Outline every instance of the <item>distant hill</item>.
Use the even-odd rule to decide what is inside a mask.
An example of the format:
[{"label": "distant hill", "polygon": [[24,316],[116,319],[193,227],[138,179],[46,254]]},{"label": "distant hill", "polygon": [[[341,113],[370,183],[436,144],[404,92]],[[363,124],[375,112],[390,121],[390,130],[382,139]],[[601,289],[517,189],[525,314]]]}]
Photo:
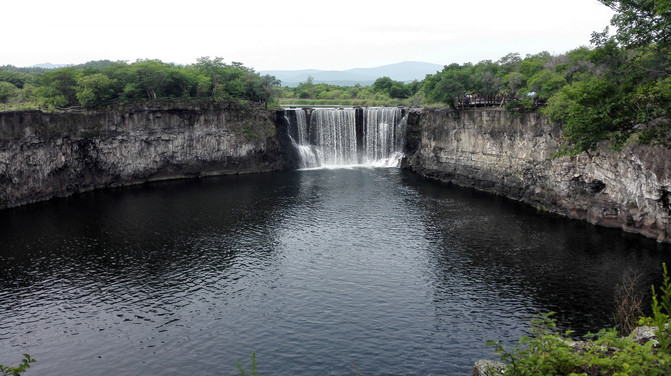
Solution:
[{"label": "distant hill", "polygon": [[313,79],[314,83],[324,83],[343,86],[353,86],[357,84],[364,86],[372,84],[375,80],[381,77],[389,77],[396,81],[409,82],[424,79],[427,74],[433,74],[443,69],[443,65],[420,62],[412,62],[409,61],[372,68],[357,68],[341,71],[331,71],[310,69],[302,70],[273,70],[261,71],[260,73],[274,76],[282,81],[282,86],[295,87],[301,82],[305,82],[310,75]]},{"label": "distant hill", "polygon": [[30,67],[32,68],[36,68],[53,69],[60,68],[68,66],[67,64],[60,64],[44,63],[40,63],[42,64],[37,64]]}]

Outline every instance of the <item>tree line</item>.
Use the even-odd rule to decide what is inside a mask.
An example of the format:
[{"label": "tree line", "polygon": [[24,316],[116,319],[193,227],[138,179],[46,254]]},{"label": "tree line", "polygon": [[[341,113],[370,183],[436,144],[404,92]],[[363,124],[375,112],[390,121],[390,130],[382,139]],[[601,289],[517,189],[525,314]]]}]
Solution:
[{"label": "tree line", "polygon": [[388,99],[404,99],[409,98],[417,94],[421,87],[421,82],[417,81],[406,83],[399,81],[395,81],[388,77],[383,77],[379,78],[371,85],[363,86],[359,84],[351,86],[342,86],[323,83],[315,84],[312,77],[309,75],[306,81],[300,83],[294,88],[285,87],[277,93],[283,98],[314,100],[373,100],[384,101]]},{"label": "tree line", "polygon": [[76,106],[91,108],[113,103],[126,103],[159,99],[210,99],[216,101],[228,100],[257,102],[265,105],[274,98],[274,92],[281,82],[272,76],[260,74],[238,62],[227,64],[220,58],[201,57],[195,64],[184,66],[166,63],[156,60],[139,60],[133,63],[106,61],[95,61],[80,65],[54,69],[18,68],[10,66],[0,67],[0,103],[19,104],[49,108],[62,108]]}]

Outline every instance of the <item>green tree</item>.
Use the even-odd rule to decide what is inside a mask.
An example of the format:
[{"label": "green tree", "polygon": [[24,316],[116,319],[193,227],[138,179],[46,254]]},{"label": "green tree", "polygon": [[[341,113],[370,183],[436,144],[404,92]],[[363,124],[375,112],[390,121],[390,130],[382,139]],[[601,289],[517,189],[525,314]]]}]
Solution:
[{"label": "green tree", "polygon": [[377,79],[376,80],[372,86],[372,90],[376,93],[383,92],[385,92],[389,93],[394,83],[394,81],[390,78],[385,76]]},{"label": "green tree", "polygon": [[517,71],[522,60],[519,53],[510,53],[499,59],[498,63],[501,76],[504,76],[514,71]]},{"label": "green tree", "polygon": [[203,73],[210,78],[210,91],[211,95],[214,95],[214,90],[219,84],[220,77],[220,73],[226,66],[226,65],[221,57],[216,57],[212,59],[208,56],[197,58],[197,62],[194,66],[195,68]]},{"label": "green tree", "polygon": [[106,101],[117,97],[119,93],[115,92],[116,81],[101,73],[97,73],[88,76],[84,76],[77,79],[76,96],[79,102],[82,106],[89,107],[99,106]]},{"label": "green tree", "polygon": [[583,46],[573,50],[561,56],[559,60],[551,61],[548,62],[549,67],[557,73],[562,75],[568,83],[599,74],[599,70],[597,66],[593,61],[593,50]]},{"label": "green tree", "polygon": [[219,97],[229,99],[244,98],[247,92],[247,80],[248,74],[245,70],[235,67],[227,67],[220,72],[220,81],[218,87]]},{"label": "green tree", "polygon": [[23,88],[23,87],[27,80],[27,75],[23,73],[11,70],[5,69],[0,69],[0,82],[7,82],[12,84],[19,89]]},{"label": "green tree", "polygon": [[56,106],[60,107],[69,106],[74,106],[78,104],[78,100],[76,96],[76,85],[79,72],[74,68],[70,67],[66,67],[47,72],[41,78],[41,86],[35,91],[41,104],[48,106]]},{"label": "green tree", "polygon": [[212,59],[208,57],[203,57],[198,59],[196,64],[193,66],[195,70],[200,72],[202,77],[195,80],[195,84],[198,92],[204,92],[203,87],[205,83],[209,81],[210,92],[213,99],[218,101],[224,99],[235,100],[244,99],[265,104],[275,93],[274,89],[281,84],[274,76],[266,76],[262,77],[252,69],[244,66],[241,62],[233,62],[229,65],[223,62],[223,58],[217,57]]},{"label": "green tree", "polygon": [[199,70],[194,66],[190,66],[181,70],[183,74],[188,77],[187,81],[190,83],[190,87],[189,92],[190,96],[196,98],[202,98],[209,97],[211,88],[211,78],[203,72]]},{"label": "green tree", "polygon": [[146,99],[169,98],[181,98],[191,96],[191,92],[198,92],[197,85],[203,82],[195,75],[186,68],[164,63],[158,60],[141,60],[128,66],[128,72],[124,72],[124,83],[123,94],[125,98],[129,100]]},{"label": "green tree", "polygon": [[260,76],[260,75],[253,73],[248,73],[245,94],[246,98],[254,102],[263,104],[265,107],[268,102],[273,96],[275,92],[275,88],[279,87],[281,83],[276,77],[269,75]]},{"label": "green tree", "polygon": [[0,103],[4,103],[8,102],[10,98],[12,98],[16,96],[19,90],[16,86],[11,83],[2,81],[0,81]]},{"label": "green tree", "polygon": [[617,28],[616,38],[624,47],[644,47],[653,46],[662,50],[668,50],[671,46],[671,1],[667,0],[598,0],[602,3],[614,10],[616,13],[611,20],[611,24]]},{"label": "green tree", "polygon": [[535,92],[538,97],[543,100],[546,100],[553,96],[557,91],[567,84],[566,79],[561,75],[550,70],[543,70],[538,72],[529,79],[527,90],[531,92]]},{"label": "green tree", "polygon": [[[403,83],[399,81],[395,81],[388,77],[384,76],[376,80],[372,86],[373,93],[381,93],[390,97],[391,98],[406,98],[410,96],[411,92],[410,88]],[[416,84],[414,88],[417,88]]]},{"label": "green tree", "polygon": [[410,93],[408,89],[405,84],[401,82],[395,81],[389,91],[389,96],[392,98],[406,98],[410,96]]},{"label": "green tree", "polygon": [[408,94],[411,96],[416,94],[420,91],[421,87],[421,82],[416,80],[415,80],[405,85],[407,86]]},{"label": "green tree", "polygon": [[526,93],[520,93],[520,91],[525,85],[525,80],[521,73],[516,71],[513,71],[503,77],[503,86],[502,93],[508,98],[512,99],[524,94]]},{"label": "green tree", "polygon": [[565,148],[565,152],[571,154],[595,148],[600,141],[608,139],[614,140],[616,145],[622,145],[632,132],[635,119],[631,114],[630,99],[627,93],[622,92],[622,88],[614,82],[606,79],[594,77],[588,80],[575,82],[562,88],[557,94],[550,98],[543,112],[554,122],[563,126],[564,136],[569,143]]},{"label": "green tree", "polygon": [[466,71],[467,66],[463,67],[456,63],[445,67],[442,71],[434,75],[427,76],[424,83],[424,90],[428,99],[436,103],[444,103],[453,109],[457,109],[457,106],[466,93],[471,78]]},{"label": "green tree", "polygon": [[501,91],[501,78],[497,74],[499,69],[499,65],[489,60],[479,62],[473,67],[472,74],[472,91],[476,94],[483,98],[491,100]]},{"label": "green tree", "polygon": [[518,71],[526,80],[541,71],[552,56],[546,51],[542,52],[534,55],[527,55],[527,57],[519,62],[519,66]]},{"label": "green tree", "polygon": [[294,91],[297,97],[301,99],[311,99],[315,98],[315,89],[314,80],[312,76],[308,76],[306,81],[298,84]]}]

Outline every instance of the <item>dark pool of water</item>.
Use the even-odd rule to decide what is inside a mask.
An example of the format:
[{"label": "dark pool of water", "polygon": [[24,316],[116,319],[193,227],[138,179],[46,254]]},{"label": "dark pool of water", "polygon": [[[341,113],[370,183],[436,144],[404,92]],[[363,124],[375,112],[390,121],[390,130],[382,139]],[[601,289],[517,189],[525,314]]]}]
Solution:
[{"label": "dark pool of water", "polygon": [[499,340],[511,344],[526,331],[531,315],[556,310],[560,327],[581,333],[612,325],[614,288],[632,267],[643,272],[644,291],[659,278],[662,261],[669,261],[669,247],[641,237],[549,215],[495,196],[435,183],[397,169],[347,169],[303,171],[182,181],[95,192],[0,212],[0,364],[17,364],[23,352],[39,359],[30,372],[50,375],[171,374],[238,375],[236,361],[248,366],[255,351],[259,373],[267,375],[467,375],[478,358],[496,358],[486,340]]}]

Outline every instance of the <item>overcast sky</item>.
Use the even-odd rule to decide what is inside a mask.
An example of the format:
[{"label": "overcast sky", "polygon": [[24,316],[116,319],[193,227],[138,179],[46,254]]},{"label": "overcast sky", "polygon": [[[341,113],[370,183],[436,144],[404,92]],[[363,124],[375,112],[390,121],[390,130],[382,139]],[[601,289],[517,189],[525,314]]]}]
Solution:
[{"label": "overcast sky", "polygon": [[589,43],[591,32],[604,30],[614,12],[595,0],[387,0],[383,1],[361,0],[322,1],[316,0],[187,0],[119,0],[111,1],[81,0],[10,0],[3,3],[0,25],[0,65],[28,66],[41,63],[75,64],[101,59],[134,61],[138,59],[154,59],[181,64],[192,64],[200,56],[223,57],[226,62],[237,61],[257,70],[282,69],[329,69],[340,70],[358,67],[372,67],[404,61],[422,61],[444,65],[452,63],[476,62],[487,59],[496,60],[510,52],[525,54],[542,52],[561,53]]}]

